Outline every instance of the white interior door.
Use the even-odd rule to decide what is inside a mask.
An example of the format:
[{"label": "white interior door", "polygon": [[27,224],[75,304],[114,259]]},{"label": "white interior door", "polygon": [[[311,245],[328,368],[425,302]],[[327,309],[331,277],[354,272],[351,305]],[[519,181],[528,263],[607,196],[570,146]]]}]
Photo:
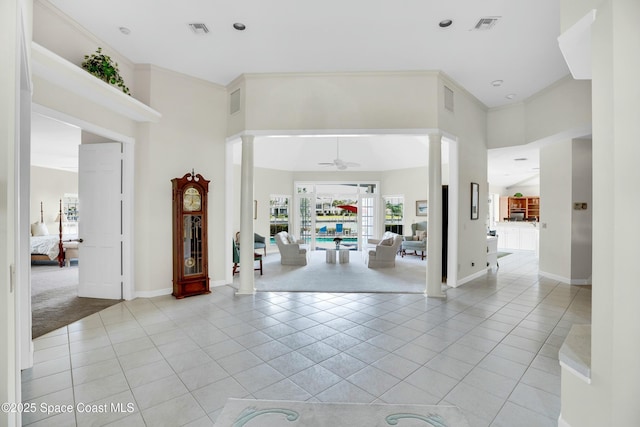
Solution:
[{"label": "white interior door", "polygon": [[82,241],[79,245],[79,296],[84,297],[119,299],[123,297],[122,284],[123,280],[122,263],[122,164],[123,156],[121,143],[101,143],[97,144],[80,144],[79,149],[79,236]]}]

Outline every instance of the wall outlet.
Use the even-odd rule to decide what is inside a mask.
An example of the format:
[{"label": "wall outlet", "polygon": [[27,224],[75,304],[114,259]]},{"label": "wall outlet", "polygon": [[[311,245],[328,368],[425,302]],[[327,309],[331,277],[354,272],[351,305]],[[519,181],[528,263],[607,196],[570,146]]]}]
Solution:
[{"label": "wall outlet", "polygon": [[471,266],[474,267],[475,265],[475,263],[473,262],[471,262]]}]

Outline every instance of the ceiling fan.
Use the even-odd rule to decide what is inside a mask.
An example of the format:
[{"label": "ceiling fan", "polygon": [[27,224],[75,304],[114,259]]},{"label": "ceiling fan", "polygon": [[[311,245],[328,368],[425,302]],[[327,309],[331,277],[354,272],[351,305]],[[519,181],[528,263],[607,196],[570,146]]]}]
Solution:
[{"label": "ceiling fan", "polygon": [[339,170],[345,170],[349,167],[359,167],[360,163],[348,162],[340,158],[339,151],[339,140],[337,137],[336,142],[336,158],[331,162],[319,162],[318,165],[323,166],[335,166]]}]

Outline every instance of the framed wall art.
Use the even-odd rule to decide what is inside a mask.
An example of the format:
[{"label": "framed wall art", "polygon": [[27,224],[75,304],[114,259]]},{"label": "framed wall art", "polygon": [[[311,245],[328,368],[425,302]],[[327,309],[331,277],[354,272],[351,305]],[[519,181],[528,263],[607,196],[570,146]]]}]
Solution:
[{"label": "framed wall art", "polygon": [[479,184],[471,182],[471,220],[477,220],[479,217]]},{"label": "framed wall art", "polygon": [[426,200],[417,200],[416,203],[416,216],[427,216],[428,214],[428,201]]}]

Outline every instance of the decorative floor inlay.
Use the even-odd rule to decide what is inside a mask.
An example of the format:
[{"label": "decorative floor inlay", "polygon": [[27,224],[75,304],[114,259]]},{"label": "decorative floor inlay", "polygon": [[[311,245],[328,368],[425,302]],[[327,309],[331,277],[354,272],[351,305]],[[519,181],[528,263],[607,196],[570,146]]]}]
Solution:
[{"label": "decorative floor inlay", "polygon": [[216,427],[247,427],[258,426],[262,427],[299,426],[309,427],[358,426],[382,427],[387,426],[414,427],[466,427],[470,426],[460,410],[453,406],[427,405],[408,405],[341,403],[330,403],[237,399],[229,398],[216,423]]}]

